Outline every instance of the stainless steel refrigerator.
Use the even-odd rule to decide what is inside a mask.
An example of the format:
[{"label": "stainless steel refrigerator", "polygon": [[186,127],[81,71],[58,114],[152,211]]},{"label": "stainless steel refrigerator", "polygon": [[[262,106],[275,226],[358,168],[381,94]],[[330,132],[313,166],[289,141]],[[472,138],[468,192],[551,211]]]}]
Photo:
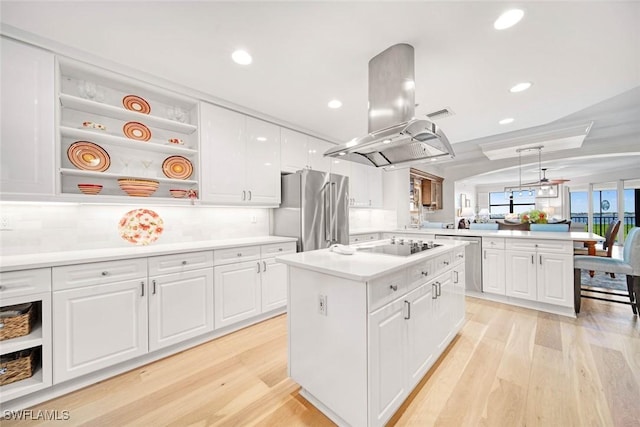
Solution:
[{"label": "stainless steel refrigerator", "polygon": [[292,174],[282,175],[282,194],[281,207],[273,210],[273,233],[278,236],[298,237],[298,251],[307,251],[326,248],[335,243],[349,245],[349,215],[348,194],[349,182],[348,177],[340,175],[305,169]]}]

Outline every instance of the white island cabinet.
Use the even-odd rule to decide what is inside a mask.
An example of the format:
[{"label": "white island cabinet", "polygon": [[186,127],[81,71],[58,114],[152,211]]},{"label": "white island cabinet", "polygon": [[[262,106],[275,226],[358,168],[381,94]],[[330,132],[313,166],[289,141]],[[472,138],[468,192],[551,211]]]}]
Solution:
[{"label": "white island cabinet", "polygon": [[340,426],[380,426],[386,424],[450,343],[463,324],[464,316],[464,242],[456,242],[405,257],[359,251],[350,256],[321,250],[290,255],[276,258],[289,266],[289,376],[303,387],[300,394]]}]

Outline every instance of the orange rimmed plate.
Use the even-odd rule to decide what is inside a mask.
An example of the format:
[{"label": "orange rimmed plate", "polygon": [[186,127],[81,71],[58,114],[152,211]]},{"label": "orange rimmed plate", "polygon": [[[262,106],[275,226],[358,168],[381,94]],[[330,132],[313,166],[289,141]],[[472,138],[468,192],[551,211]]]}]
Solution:
[{"label": "orange rimmed plate", "polygon": [[134,95],[128,95],[123,98],[122,102],[125,108],[129,110],[134,111],[145,114],[150,114],[151,108],[149,104],[146,100],[141,97]]},{"label": "orange rimmed plate", "polygon": [[162,218],[154,211],[149,209],[136,209],[128,212],[122,217],[118,225],[119,232],[121,237],[131,243],[138,245],[147,245],[157,240],[163,232],[164,227]]},{"label": "orange rimmed plate", "polygon": [[77,141],[69,146],[67,152],[67,156],[73,165],[80,169],[99,172],[102,172],[108,169],[110,165],[110,158],[107,152],[100,146],[91,142],[85,141]]},{"label": "orange rimmed plate", "polygon": [[148,141],[151,137],[151,132],[148,127],[141,123],[137,122],[127,122],[123,127],[123,131],[124,135],[131,139],[143,141]]},{"label": "orange rimmed plate", "polygon": [[163,172],[168,178],[177,179],[188,179],[192,175],[193,171],[193,166],[191,162],[184,157],[180,156],[169,156],[163,163],[162,168]]}]

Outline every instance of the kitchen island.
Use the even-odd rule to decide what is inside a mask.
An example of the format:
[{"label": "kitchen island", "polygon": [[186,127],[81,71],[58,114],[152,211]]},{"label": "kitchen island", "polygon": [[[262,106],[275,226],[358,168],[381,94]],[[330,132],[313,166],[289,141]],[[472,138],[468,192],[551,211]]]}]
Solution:
[{"label": "kitchen island", "polygon": [[354,255],[344,255],[326,250],[306,252],[277,257],[277,261],[287,264],[289,269],[288,301],[289,351],[289,376],[303,387],[300,394],[340,426],[381,426],[388,421],[454,338],[464,322],[464,242],[448,242],[421,252],[403,256],[375,253],[375,246],[388,245],[389,240],[360,245]]}]

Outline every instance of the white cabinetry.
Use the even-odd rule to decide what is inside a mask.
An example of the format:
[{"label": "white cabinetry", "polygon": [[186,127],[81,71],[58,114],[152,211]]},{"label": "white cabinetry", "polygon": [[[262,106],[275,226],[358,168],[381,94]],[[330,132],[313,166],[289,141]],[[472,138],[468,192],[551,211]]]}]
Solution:
[{"label": "white cabinetry", "polygon": [[209,251],[155,257],[149,258],[149,278],[150,282],[149,303],[149,350],[151,351],[171,345],[213,330],[214,326],[214,315],[213,252]]},{"label": "white cabinetry", "polygon": [[504,238],[499,238],[483,237],[482,240],[482,288],[483,292],[505,295],[505,263]]},{"label": "white cabinetry", "polygon": [[275,256],[295,252],[295,242],[218,250],[214,251],[215,264],[214,275],[215,328],[218,329],[286,305],[286,289],[287,277],[286,266],[275,263]]},{"label": "white cabinetry", "polygon": [[349,237],[349,242],[350,244],[355,243],[361,243],[365,242],[370,241],[380,240],[380,233],[367,233],[365,234],[350,234]]},{"label": "white cabinetry", "polygon": [[[63,58],[58,58],[59,70],[58,75],[60,92],[59,151],[58,191],[67,199],[81,201],[103,201],[130,202],[136,199],[124,192],[117,183],[119,178],[149,179],[158,182],[158,189],[149,197],[155,200],[169,200],[173,203],[181,203],[171,197],[169,189],[198,190],[199,161],[198,148],[198,110],[196,101],[134,79],[127,78],[122,75]],[[99,184],[104,186],[98,195],[83,195],[77,186],[82,183]],[[85,123],[101,124],[105,129],[92,128]],[[77,142],[85,143],[82,148],[78,148]],[[182,143],[169,143],[179,139]]]},{"label": "white cabinetry", "polygon": [[145,258],[140,260],[116,261],[53,268],[53,333],[54,351],[53,362],[54,370],[53,375],[54,383],[59,383],[132,358],[147,353],[148,346],[147,285],[147,263]]},{"label": "white cabinetry", "polygon": [[572,268],[573,270],[572,245],[570,241],[521,239],[509,239],[506,246],[507,266],[506,264],[507,295],[565,307],[573,307]]},{"label": "white cabinetry", "polygon": [[205,202],[227,205],[242,205],[277,206],[280,202],[280,128],[275,125],[229,110],[206,103],[201,103],[201,154],[203,165],[201,199]]},{"label": "white cabinetry", "polygon": [[[0,300],[3,307],[26,303],[32,303],[32,310],[35,310],[35,322],[32,326],[29,334],[0,341],[0,355],[5,356],[16,352],[27,351],[35,352],[37,362],[31,377],[11,383],[0,386],[0,404],[8,401],[48,387],[52,384],[52,375],[51,356],[52,352],[51,325],[51,269],[38,269],[0,273]],[[3,372],[0,374],[10,374]]]},{"label": "white cabinetry", "polygon": [[377,168],[356,163],[350,164],[350,206],[355,207],[380,208],[383,202],[382,197],[382,170]]},{"label": "white cabinetry", "polygon": [[285,172],[295,172],[302,169],[311,169],[326,172],[330,172],[330,158],[326,158],[322,155],[334,145],[321,140],[286,128],[281,128],[281,170]]},{"label": "white cabinetry", "polygon": [[54,57],[51,53],[0,37],[0,81],[2,125],[0,129],[0,196],[4,199],[16,199],[23,195],[40,196],[53,196],[55,192],[54,168],[55,164],[54,99]]}]

